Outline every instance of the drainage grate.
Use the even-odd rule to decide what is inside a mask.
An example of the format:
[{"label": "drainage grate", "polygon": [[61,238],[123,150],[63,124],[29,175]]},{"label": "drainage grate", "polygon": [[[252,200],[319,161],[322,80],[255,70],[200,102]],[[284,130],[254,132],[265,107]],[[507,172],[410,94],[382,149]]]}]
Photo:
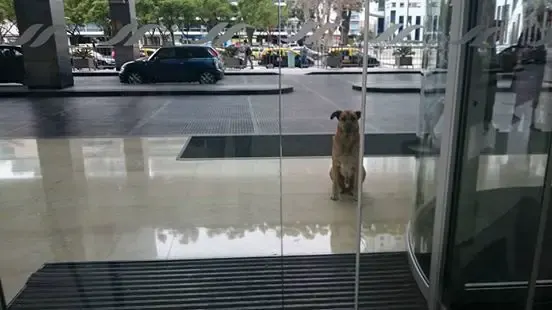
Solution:
[{"label": "drainage grate", "polygon": [[[47,264],[31,276],[23,289],[10,305],[9,309],[65,309],[69,310],[76,309],[234,309],[238,310],[301,309],[353,309],[354,287],[354,254],[341,254],[337,255],[323,255],[187,260],[60,263]],[[425,302],[412,278],[405,253],[362,254],[361,260],[360,309],[426,309]]]}]

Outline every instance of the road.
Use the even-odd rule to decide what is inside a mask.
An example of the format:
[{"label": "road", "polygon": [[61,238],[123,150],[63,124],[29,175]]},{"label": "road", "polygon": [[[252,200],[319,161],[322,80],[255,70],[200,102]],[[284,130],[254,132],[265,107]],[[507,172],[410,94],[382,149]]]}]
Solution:
[{"label": "road", "polygon": [[[328,119],[332,112],[338,109],[360,109],[361,93],[351,89],[351,84],[360,80],[360,75],[284,75],[281,82],[295,86],[295,93],[282,95],[280,102],[277,95],[239,96],[112,97],[90,98],[34,98],[0,99],[0,137],[11,138],[19,137],[132,136],[184,135],[204,136],[217,135],[244,135],[277,134],[281,122],[283,134],[328,134],[335,131],[335,120]],[[367,133],[413,133],[417,127],[420,96],[416,94],[372,94],[368,95],[365,119]],[[277,84],[279,76],[229,76],[221,83],[228,84]],[[109,84],[118,82],[117,77],[77,77],[74,81],[87,84],[100,83]],[[382,83],[407,77],[389,74],[371,77]],[[510,100],[499,97],[499,101]]]}]

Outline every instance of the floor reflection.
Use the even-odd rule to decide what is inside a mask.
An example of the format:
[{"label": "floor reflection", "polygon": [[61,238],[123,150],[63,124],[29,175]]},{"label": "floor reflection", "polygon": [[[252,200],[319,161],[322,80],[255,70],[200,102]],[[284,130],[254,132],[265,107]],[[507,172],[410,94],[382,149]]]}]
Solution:
[{"label": "floor reflection", "polygon": [[[10,250],[0,252],[0,275],[9,298],[24,284],[25,279],[46,261],[121,260],[275,255],[346,253],[354,252],[356,247],[356,209],[353,200],[334,202],[329,199],[330,187],[328,176],[330,157],[300,157],[283,159],[281,168],[278,158],[258,159],[229,159],[177,160],[178,154],[191,137],[178,138],[26,139],[0,141],[0,204],[3,214],[0,220],[1,248]],[[415,197],[416,161],[415,157],[366,157],[364,163],[367,173],[362,200],[364,208],[361,250],[365,252],[405,251],[404,233]],[[482,158],[480,187],[511,186],[516,183],[529,184],[542,172],[542,155],[518,156],[488,156]]]}]

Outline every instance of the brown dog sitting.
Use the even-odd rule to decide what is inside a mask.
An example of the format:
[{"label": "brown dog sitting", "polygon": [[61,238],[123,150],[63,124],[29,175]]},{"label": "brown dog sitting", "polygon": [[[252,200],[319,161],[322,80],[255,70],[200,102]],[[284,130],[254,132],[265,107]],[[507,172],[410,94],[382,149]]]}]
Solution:
[{"label": "brown dog sitting", "polygon": [[[330,177],[332,181],[332,193],[330,197],[333,200],[338,200],[341,194],[349,194],[353,196],[356,201],[358,192],[356,188],[358,168],[359,148],[360,141],[359,124],[359,120],[362,112],[358,111],[353,112],[349,110],[339,111],[332,112],[330,119],[338,118],[338,124],[336,133],[333,137],[332,154],[332,166],[330,172]],[[366,174],[364,167],[362,167],[362,181],[364,181]]]}]

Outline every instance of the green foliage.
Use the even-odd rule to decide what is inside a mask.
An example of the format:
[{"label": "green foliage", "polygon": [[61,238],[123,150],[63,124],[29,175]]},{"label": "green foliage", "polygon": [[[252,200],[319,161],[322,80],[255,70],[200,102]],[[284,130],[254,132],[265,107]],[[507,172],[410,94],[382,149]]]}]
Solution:
[{"label": "green foliage", "polygon": [[159,4],[160,0],[138,0],[135,2],[136,10],[136,14],[138,21],[139,25],[154,24],[159,23]]},{"label": "green foliage", "polygon": [[[240,0],[238,3],[239,13],[244,22],[251,25],[256,28],[261,29],[266,29],[270,31],[278,26],[278,6],[271,0]],[[286,21],[288,14],[287,6],[282,6],[280,10],[280,21]]]},{"label": "green foliage", "polygon": [[71,54],[74,56],[72,57],[85,59],[92,58],[92,52],[90,48],[81,48],[77,49]]},{"label": "green foliage", "polygon": [[15,12],[14,7],[13,0],[0,0],[0,20],[2,21],[6,21],[14,22],[15,20]]},{"label": "green foliage", "polygon": [[89,21],[87,16],[90,3],[90,0],[64,0],[64,10],[67,30],[71,36],[79,35],[78,27],[82,27]]},{"label": "green foliage", "polygon": [[[14,26],[16,19],[14,7],[13,0],[0,0],[0,42],[1,42],[4,37]],[[8,23],[4,23],[5,20]]]},{"label": "green foliage", "polygon": [[238,55],[239,49],[234,45],[230,45],[225,48],[222,54],[226,57],[234,57]]},{"label": "green foliage", "polygon": [[210,29],[220,22],[230,21],[231,17],[233,17],[233,10],[228,0],[198,0],[197,11],[197,15],[204,24]]},{"label": "green foliage", "polygon": [[173,45],[175,44],[174,32],[176,28],[182,29],[187,25],[191,24],[195,18],[196,14],[196,10],[198,7],[198,2],[194,0],[161,0],[158,4],[157,13],[160,21],[170,34]]},{"label": "green foliage", "polygon": [[404,57],[411,56],[415,54],[411,47],[405,46],[397,48],[393,51],[393,56]]},{"label": "green foliage", "polygon": [[112,28],[110,16],[109,11],[109,7],[108,0],[85,0],[87,3],[88,1],[86,18],[88,23],[93,23],[99,27],[103,30],[106,36],[110,36],[112,33]]}]

